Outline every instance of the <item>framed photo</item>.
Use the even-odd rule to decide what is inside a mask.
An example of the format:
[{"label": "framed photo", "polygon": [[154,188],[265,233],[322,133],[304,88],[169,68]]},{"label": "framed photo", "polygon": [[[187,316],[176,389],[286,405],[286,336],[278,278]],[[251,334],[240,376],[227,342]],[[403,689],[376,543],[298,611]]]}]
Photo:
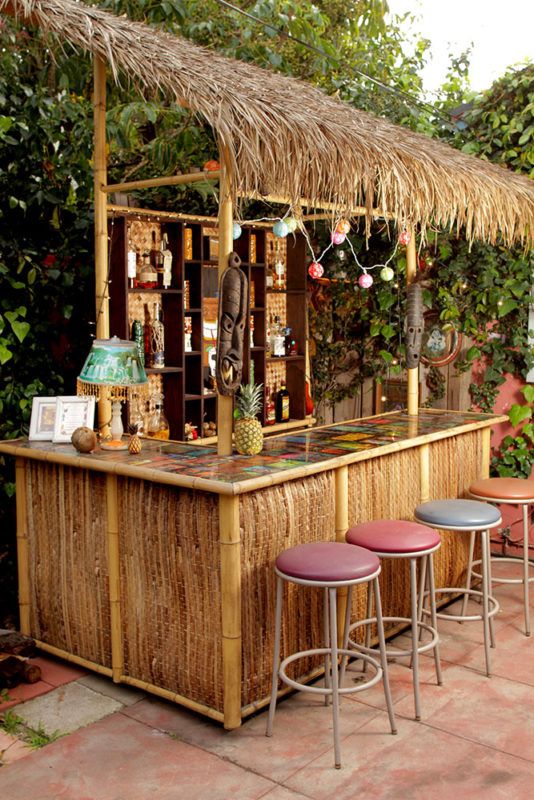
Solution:
[{"label": "framed photo", "polygon": [[84,426],[88,427],[92,429],[94,425],[95,403],[95,397],[64,396],[56,398],[56,408],[55,421],[52,441],[56,443],[61,443],[70,442],[72,433],[79,427]]},{"label": "framed photo", "polygon": [[52,441],[53,437],[56,412],[56,397],[34,397],[32,401],[32,408],[29,435],[29,441]]},{"label": "framed photo", "polygon": [[[407,380],[397,379],[384,380],[382,383],[375,382],[374,390],[375,414],[380,414],[393,411],[405,410],[407,406],[407,402],[408,384]],[[421,395],[421,384],[419,384],[419,398]]]}]

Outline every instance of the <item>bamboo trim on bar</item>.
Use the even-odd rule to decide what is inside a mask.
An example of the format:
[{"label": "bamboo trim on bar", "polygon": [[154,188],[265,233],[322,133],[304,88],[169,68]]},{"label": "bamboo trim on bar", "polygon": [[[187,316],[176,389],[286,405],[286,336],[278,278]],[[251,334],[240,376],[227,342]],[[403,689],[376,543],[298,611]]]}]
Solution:
[{"label": "bamboo trim on bar", "polygon": [[429,444],[424,444],[419,448],[420,466],[420,502],[422,503],[427,502],[430,498],[430,448]]},{"label": "bamboo trim on bar", "polygon": [[28,525],[27,520],[26,477],[26,462],[18,456],[16,462],[16,504],[17,544],[18,584],[20,627],[21,634],[30,635],[30,597],[29,552]]},{"label": "bamboo trim on bar", "polygon": [[111,678],[112,676],[112,669],[91,661],[49,644],[40,640],[35,640],[37,648],[47,652],[52,655],[74,663],[81,667],[86,668]]},{"label": "bamboo trim on bar", "polygon": [[491,436],[492,432],[490,428],[482,430],[482,442],[481,465],[480,479],[484,479],[489,477],[491,456]]},{"label": "bamboo trim on bar", "polygon": [[223,713],[169,690],[154,685],[150,683],[130,676],[122,675],[119,682],[121,682],[149,692],[199,713],[200,713],[219,722],[223,722],[224,718]]},{"label": "bamboo trim on bar", "polygon": [[[348,513],[348,466],[342,466],[335,471],[335,537],[337,542],[345,542],[345,535],[348,529],[349,524]],[[348,592],[348,587],[343,587],[338,589],[337,614],[338,646],[342,647],[344,623]]]},{"label": "bamboo trim on bar", "polygon": [[120,562],[119,539],[118,504],[117,475],[108,474],[106,480],[107,527],[108,563],[111,635],[111,648],[112,674],[114,682],[120,682],[124,667],[120,597]]},{"label": "bamboo trim on bar", "polygon": [[148,179],[142,179],[134,181],[129,181],[121,183],[102,185],[100,190],[108,194],[118,192],[128,192],[145,188],[194,183],[202,181],[208,182],[211,180],[218,181],[220,176],[220,171],[204,171],[199,172]]},{"label": "bamboo trim on bar", "polygon": [[241,552],[240,529],[239,498],[220,495],[219,500],[219,524],[221,584],[222,649],[223,655],[224,715],[224,728],[230,730],[239,727],[241,723],[242,643],[241,618]]}]

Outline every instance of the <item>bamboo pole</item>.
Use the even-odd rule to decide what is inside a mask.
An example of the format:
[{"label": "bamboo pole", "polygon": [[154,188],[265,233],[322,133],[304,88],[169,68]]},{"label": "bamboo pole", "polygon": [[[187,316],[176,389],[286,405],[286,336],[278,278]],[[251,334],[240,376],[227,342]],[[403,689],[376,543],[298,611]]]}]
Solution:
[{"label": "bamboo pole", "polygon": [[489,477],[491,454],[491,436],[492,432],[491,428],[484,428],[481,432],[481,450],[482,448],[481,458],[480,479],[484,479]]},{"label": "bamboo pole", "polygon": [[146,681],[123,675],[121,678],[121,682],[149,692],[170,701],[202,714],[219,722],[223,722],[223,714],[218,711],[184,696],[166,689],[157,686]]},{"label": "bamboo pole", "polygon": [[16,504],[18,583],[20,630],[24,635],[30,635],[30,586],[29,563],[29,548],[27,514],[26,483],[26,461],[22,458],[16,457]]},{"label": "bamboo pole", "polygon": [[[419,400],[418,396],[419,386],[419,368],[407,369],[408,377],[408,386],[407,409],[409,415],[418,415]],[[416,252],[415,230],[412,225],[409,230],[410,234],[410,239],[407,245],[406,252],[406,280],[408,286],[415,280],[417,267]]]},{"label": "bamboo pole", "polygon": [[[107,339],[110,335],[109,312],[108,262],[107,198],[103,188],[107,182],[106,138],[106,63],[101,57],[94,55],[94,92],[93,103],[94,137],[93,169],[94,177],[94,221],[96,332],[97,338]],[[111,402],[101,394],[98,409],[99,426],[107,428],[111,415]]]},{"label": "bamboo pole", "polygon": [[[342,466],[335,471],[335,534],[337,542],[345,542],[345,536],[349,526],[348,513],[348,466]],[[337,617],[338,641],[338,646],[342,646],[343,638],[343,632],[346,609],[348,591],[347,587],[338,588]]]},{"label": "bamboo pole", "polygon": [[91,661],[80,656],[78,656],[70,652],[54,646],[40,640],[36,640],[36,644],[37,648],[57,657],[78,665],[83,668],[89,669],[105,676],[112,677],[112,669]]},{"label": "bamboo pole", "polygon": [[219,495],[219,526],[221,569],[221,602],[224,703],[224,727],[229,730],[239,727],[241,722],[242,639],[241,632],[241,560],[239,498]]},{"label": "bamboo pole", "polygon": [[[284,195],[270,194],[264,195],[258,192],[250,192],[238,191],[237,195],[242,198],[283,205],[292,205],[293,202],[289,196]],[[299,198],[298,203],[301,208],[313,208],[331,212],[341,215],[340,206],[334,202],[320,201],[313,201],[308,198]],[[347,216],[355,217],[358,216],[364,216],[369,214],[373,217],[379,217],[385,219],[395,219],[394,215],[379,208],[373,209],[370,211],[364,206],[356,206],[344,212]],[[319,214],[317,215],[306,215],[302,218],[308,220],[331,218],[332,215],[327,215]]]},{"label": "bamboo pole", "polygon": [[209,182],[211,180],[219,180],[220,171],[203,171],[201,172],[147,179],[143,179],[114,184],[107,184],[100,189],[107,194],[132,191],[138,189],[171,185],[189,184],[201,181]]},{"label": "bamboo pole", "polygon": [[120,599],[120,566],[118,508],[117,476],[109,473],[106,478],[107,532],[110,615],[111,633],[111,648],[112,676],[114,682],[120,682],[124,667]]},{"label": "bamboo pole", "polygon": [[[225,149],[221,147],[219,160],[221,164],[219,214],[218,222],[219,230],[219,247],[218,270],[219,286],[223,275],[228,266],[228,258],[233,249],[233,208],[231,192],[231,166]],[[217,405],[217,433],[218,437],[217,446],[218,455],[232,455],[233,409],[233,397],[219,394]]]},{"label": "bamboo pole", "polygon": [[420,466],[420,502],[422,503],[427,502],[430,498],[430,448],[429,444],[424,444],[419,448]]}]

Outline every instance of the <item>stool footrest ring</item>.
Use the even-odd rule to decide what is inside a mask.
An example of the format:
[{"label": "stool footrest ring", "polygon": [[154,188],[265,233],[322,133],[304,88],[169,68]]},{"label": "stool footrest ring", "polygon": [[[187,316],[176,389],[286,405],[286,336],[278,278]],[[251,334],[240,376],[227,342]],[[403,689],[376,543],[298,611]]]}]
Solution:
[{"label": "stool footrest ring", "polygon": [[[439,634],[432,626],[422,621],[417,621],[418,628],[428,632],[432,637],[429,642],[421,644],[417,649],[417,653],[423,653],[435,648],[439,641]],[[393,658],[413,656],[413,648],[399,649],[386,648],[386,658]],[[349,644],[353,648],[352,653],[355,651],[363,657],[363,654],[373,654],[377,652],[376,650],[354,641],[349,638]],[[383,616],[383,623],[390,622],[405,623],[411,627],[411,618],[401,617]],[[376,617],[359,621],[350,626],[349,633],[361,627],[372,624],[376,624]]]},{"label": "stool footrest ring", "polygon": [[[509,584],[514,585],[519,584],[523,584],[524,582],[523,578],[501,578],[492,574],[492,583],[499,584]],[[492,564],[494,565],[501,562],[508,563],[512,563],[523,566],[523,559],[518,557],[501,557],[497,558],[492,558]],[[482,578],[481,574],[472,569],[471,571],[471,575],[477,578]],[[479,559],[472,562],[472,567],[481,564],[481,560]],[[528,578],[528,582],[530,583],[534,582],[534,574]],[[528,563],[529,568],[534,569],[534,565],[530,560]]]},{"label": "stool footrest ring", "polygon": [[[305,691],[316,694],[323,695],[332,695],[332,689],[327,687],[316,687],[300,683],[288,677],[286,673],[286,669],[289,664],[299,659],[312,656],[319,655],[323,656],[332,654],[330,648],[317,648],[298,652],[284,659],[279,666],[278,673],[279,678],[286,684],[300,691]],[[362,658],[367,661],[376,672],[370,679],[353,687],[338,688],[339,695],[343,695],[357,692],[373,686],[382,679],[382,668],[376,659],[362,654]],[[352,657],[355,652],[339,648],[337,652],[339,656],[343,656]]]},{"label": "stool footrest ring", "polygon": [[[449,588],[436,588],[435,594],[456,594],[460,596],[467,595],[483,599],[483,592],[471,589],[468,590],[461,587]],[[439,619],[455,621],[479,621],[483,620],[483,614],[467,615],[455,615],[442,612],[437,612],[435,616]],[[488,619],[494,616],[500,611],[500,605],[496,598],[489,594],[488,602],[491,607],[488,612]],[[431,611],[423,606],[422,612],[425,616],[429,616]],[[428,596],[428,592],[424,592],[424,597]]]}]

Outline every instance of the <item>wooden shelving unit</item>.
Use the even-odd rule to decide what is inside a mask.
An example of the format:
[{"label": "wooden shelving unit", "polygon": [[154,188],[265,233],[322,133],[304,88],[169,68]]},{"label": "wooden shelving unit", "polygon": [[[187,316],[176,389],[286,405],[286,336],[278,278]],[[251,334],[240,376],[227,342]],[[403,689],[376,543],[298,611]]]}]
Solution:
[{"label": "wooden shelving unit", "polygon": [[[217,420],[217,395],[210,380],[208,358],[209,348],[215,345],[218,287],[218,233],[215,222],[196,222],[167,214],[159,218],[153,214],[128,211],[122,214],[114,210],[109,219],[111,300],[110,333],[130,340],[133,320],[144,322],[146,312],[151,313],[155,302],[161,302],[165,333],[165,368],[146,368],[153,391],[163,392],[165,413],[169,421],[171,439],[185,439],[185,423],[193,424],[202,438],[202,423]],[[250,308],[245,340],[243,381],[248,381],[252,372],[256,383],[261,383],[273,393],[284,380],[290,394],[290,428],[305,422],[306,314],[306,271],[304,239],[299,235],[278,241],[267,228],[244,227],[241,236],[234,244],[249,282],[254,303]],[[140,253],[151,248],[154,237],[157,248],[163,233],[167,234],[170,249],[173,255],[172,279],[170,288],[144,289],[129,287],[127,276],[127,254],[129,240]],[[290,326],[298,347],[298,355],[274,358],[267,355],[266,333],[273,316],[279,316],[284,326]],[[275,245],[286,262],[286,289],[282,291],[267,288],[266,272],[274,266],[272,262]],[[191,350],[186,352],[184,330],[187,316],[191,333]],[[266,433],[285,428],[278,425],[266,427]],[[250,340],[250,320],[253,320],[253,347]],[[214,436],[202,442],[216,441]],[[264,406],[262,424],[266,423]]]}]

